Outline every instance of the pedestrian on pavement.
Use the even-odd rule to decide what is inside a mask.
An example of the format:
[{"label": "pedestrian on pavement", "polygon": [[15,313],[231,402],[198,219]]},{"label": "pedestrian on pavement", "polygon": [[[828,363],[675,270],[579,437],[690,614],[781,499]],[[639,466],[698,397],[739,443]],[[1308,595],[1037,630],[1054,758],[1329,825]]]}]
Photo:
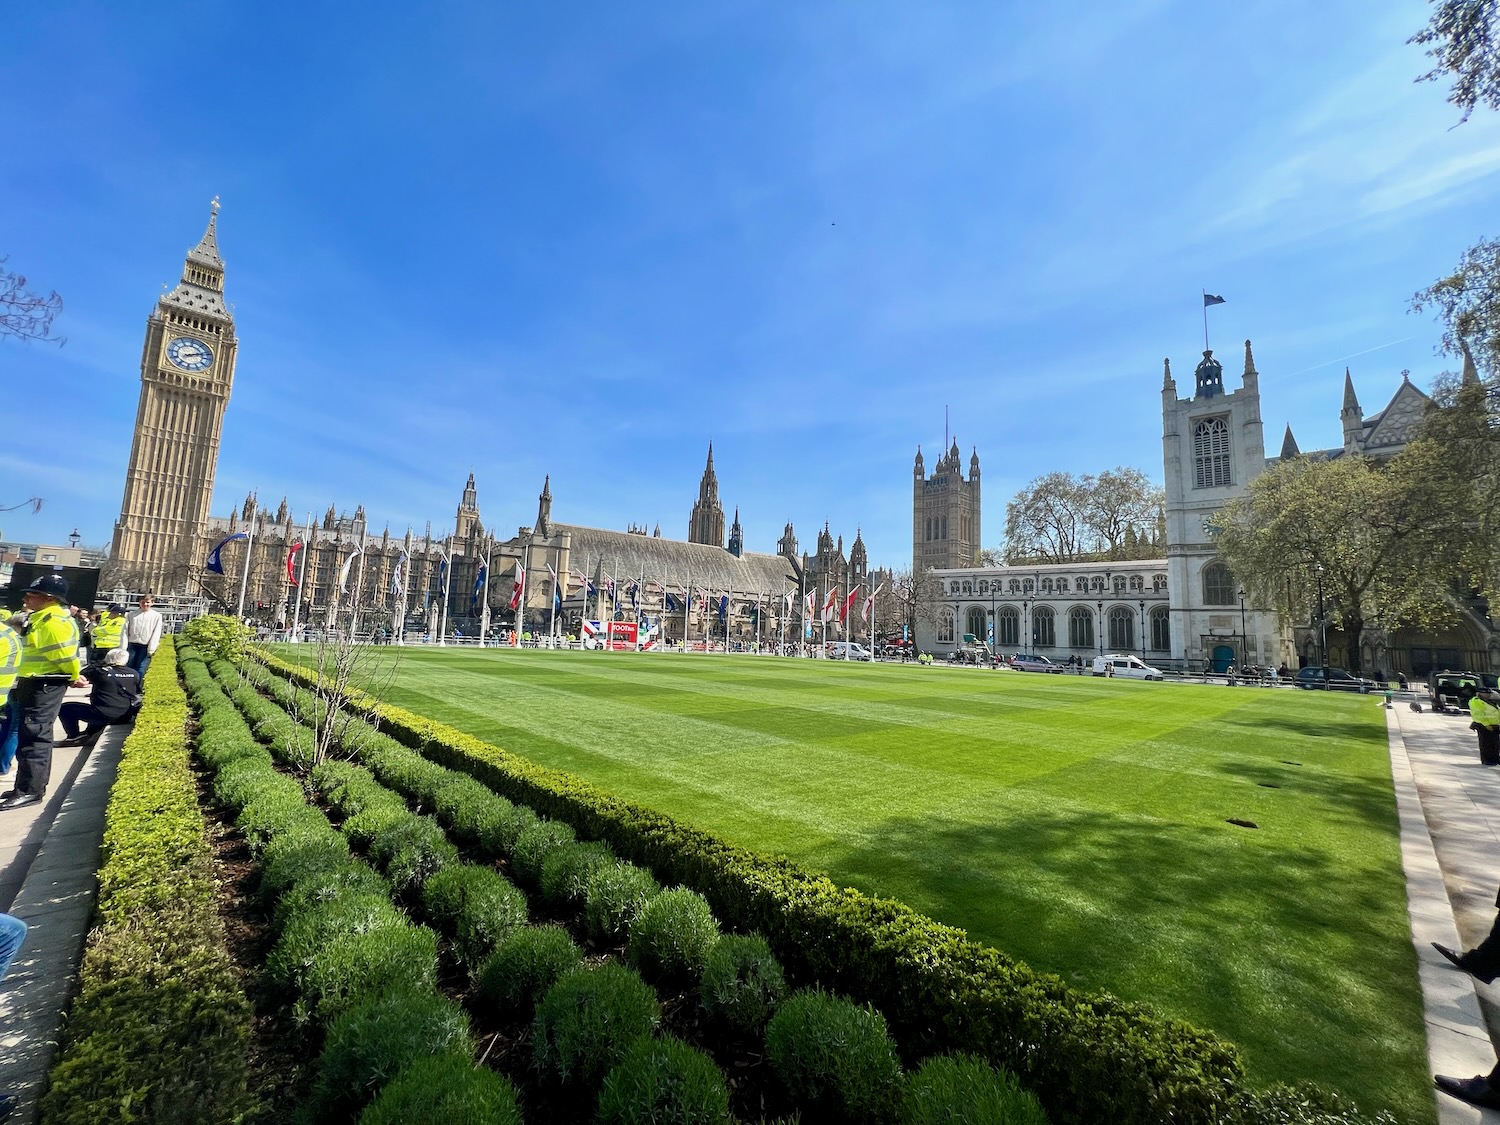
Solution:
[{"label": "pedestrian on pavement", "polygon": [[[1439,943],[1432,943],[1434,949],[1455,966],[1486,985],[1493,982],[1500,973],[1500,913],[1484,941],[1474,949],[1461,953]],[[1477,1106],[1500,1109],[1500,1063],[1488,1074],[1465,1079],[1442,1075],[1435,1076],[1434,1081],[1437,1088],[1454,1097]]]},{"label": "pedestrian on pavement", "polygon": [[20,725],[19,706],[10,699],[19,671],[22,642],[21,634],[13,629],[4,617],[0,615],[0,774],[9,772],[14,762]]},{"label": "pedestrian on pavement", "polygon": [[163,622],[160,613],[153,608],[153,601],[150,595],[142,595],[138,602],[138,610],[130,614],[125,626],[125,639],[129,656],[128,663],[138,674],[143,686],[151,660],[159,644],[162,632]]},{"label": "pedestrian on pavement", "polygon": [[88,658],[93,642],[94,622],[88,612],[81,607],[75,605],[70,607],[70,612],[79,633],[80,660]]},{"label": "pedestrian on pavement", "polygon": [[106,653],[113,648],[124,651],[124,629],[126,622],[126,608],[118,603],[111,603],[99,616],[99,621],[95,624],[90,655],[91,662],[98,663],[102,662]]},{"label": "pedestrian on pavement", "polygon": [[[83,746],[93,747],[106,726],[132,720],[142,703],[139,675],[126,665],[127,655],[123,650],[113,649],[106,653],[104,663],[86,666],[74,686],[93,685],[89,702],[65,702],[60,709],[59,717],[67,737],[56,745],[60,747]],[[80,723],[85,726],[80,734]]]},{"label": "pedestrian on pavement", "polygon": [[1500,766],[1500,705],[1500,695],[1483,688],[1477,690],[1466,688],[1469,692],[1468,707],[1472,719],[1471,728],[1477,733],[1480,762],[1486,766]]},{"label": "pedestrian on pavement", "polygon": [[19,705],[21,716],[15,787],[0,795],[0,812],[40,803],[50,780],[55,721],[68,686],[80,675],[77,627],[67,610],[68,585],[59,573],[39,575],[24,592],[23,603],[29,615],[13,699]]}]

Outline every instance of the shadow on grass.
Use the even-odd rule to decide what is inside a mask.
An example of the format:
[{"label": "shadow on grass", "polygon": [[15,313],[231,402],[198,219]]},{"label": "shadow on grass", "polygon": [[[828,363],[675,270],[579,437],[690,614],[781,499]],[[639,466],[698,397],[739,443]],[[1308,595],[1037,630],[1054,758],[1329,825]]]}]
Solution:
[{"label": "shadow on grass", "polygon": [[[901,819],[886,824],[869,845],[820,856],[836,879],[902,900],[1044,971],[1055,972],[1083,989],[1109,991],[1213,1030],[1239,1045],[1255,1083],[1312,1079],[1351,1094],[1365,1107],[1396,1110],[1402,1120],[1429,1120],[1431,1109],[1414,954],[1406,927],[1404,883],[1378,854],[1337,855],[1234,826],[1168,824],[1087,810],[1034,811],[1004,822],[983,824]],[[1376,794],[1361,787],[1355,807],[1377,805]]]},{"label": "shadow on grass", "polygon": [[1218,720],[1222,725],[1239,727],[1272,735],[1278,730],[1302,738],[1318,740],[1327,739],[1363,743],[1382,750],[1386,747],[1385,729],[1352,719],[1319,718],[1315,716],[1265,710],[1255,712],[1250,716],[1226,715]]},{"label": "shadow on grass", "polygon": [[[1395,800],[1390,781],[1384,777],[1352,777],[1345,773],[1328,772],[1312,763],[1292,765],[1285,762],[1262,759],[1231,759],[1219,762],[1217,769],[1222,773],[1265,788],[1272,788],[1287,796],[1300,795],[1315,798],[1322,806],[1325,823],[1330,823],[1336,818],[1340,828],[1365,828],[1382,833],[1395,831],[1397,820]],[[1296,814],[1299,819],[1308,815],[1305,809],[1299,809]]]}]

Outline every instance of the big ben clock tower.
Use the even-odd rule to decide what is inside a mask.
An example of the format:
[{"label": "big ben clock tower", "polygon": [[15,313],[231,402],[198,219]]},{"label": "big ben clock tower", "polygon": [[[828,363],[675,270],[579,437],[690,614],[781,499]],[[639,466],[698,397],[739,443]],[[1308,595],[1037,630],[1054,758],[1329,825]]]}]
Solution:
[{"label": "big ben clock tower", "polygon": [[224,265],[217,247],[216,222],[219,205],[216,197],[204,237],[186,256],[182,278],[174,290],[162,296],[148,319],[141,365],[141,390],[121,511],[114,530],[112,557],[123,569],[122,579],[140,591],[171,592],[186,589],[189,572],[199,564],[200,538],[209,514],[222,422],[231,390],[237,347],[233,321],[223,296]]}]

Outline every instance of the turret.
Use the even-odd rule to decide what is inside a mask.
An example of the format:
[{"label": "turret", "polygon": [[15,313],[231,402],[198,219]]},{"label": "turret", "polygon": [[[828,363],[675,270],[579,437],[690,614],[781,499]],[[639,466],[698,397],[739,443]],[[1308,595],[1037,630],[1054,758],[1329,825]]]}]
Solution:
[{"label": "turret", "polygon": [[743,553],[743,534],[740,522],[738,507],[736,505],[733,524],[729,533],[728,550],[730,554],[737,558],[742,557]]},{"label": "turret", "polygon": [[539,498],[539,506],[537,519],[534,528],[534,534],[540,538],[551,538],[550,521],[552,498],[550,490],[550,473],[544,477],[544,486]]},{"label": "turret", "polygon": [[1195,398],[1206,398],[1224,394],[1222,365],[1215,360],[1211,350],[1204,350],[1202,359],[1195,370]]},{"label": "turret", "polygon": [[1242,385],[1247,390],[1258,394],[1258,373],[1254,364],[1251,342],[1248,338],[1245,342],[1245,364],[1242,379]]},{"label": "turret", "polygon": [[1288,423],[1286,427],[1280,456],[1282,460],[1289,460],[1300,456],[1300,450],[1293,435],[1292,429]]},{"label": "turret", "polygon": [[1349,369],[1346,367],[1346,373],[1342,408],[1340,413],[1345,449],[1352,452],[1358,449],[1359,441],[1363,428],[1363,414],[1354,387]]}]

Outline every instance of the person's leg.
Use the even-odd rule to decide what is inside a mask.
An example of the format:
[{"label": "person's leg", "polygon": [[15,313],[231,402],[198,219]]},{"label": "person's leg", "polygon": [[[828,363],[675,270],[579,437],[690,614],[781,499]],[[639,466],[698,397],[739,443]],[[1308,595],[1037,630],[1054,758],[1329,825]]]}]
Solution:
[{"label": "person's leg", "polygon": [[20,707],[13,692],[8,701],[0,711],[0,773],[9,773],[15,761],[19,736],[20,716]]},{"label": "person's leg", "polygon": [[143,690],[147,672],[152,660],[152,656],[142,645],[142,653],[137,670]]},{"label": "person's leg", "polygon": [[140,673],[140,661],[147,659],[147,646],[143,644],[130,643],[127,647],[127,666]]},{"label": "person's leg", "polygon": [[76,739],[80,733],[80,724],[89,722],[94,713],[92,706],[88,703],[80,701],[69,701],[63,703],[59,711],[59,720],[68,739]]},{"label": "person's leg", "polygon": [[0,913],[0,978],[4,977],[20,948],[27,933],[28,927],[23,921],[7,913]]},{"label": "person's leg", "polygon": [[50,778],[55,722],[67,688],[66,683],[45,683],[30,679],[18,681],[17,690],[23,692],[22,720],[17,755],[17,772],[15,792],[19,796],[41,797],[45,794]]}]

